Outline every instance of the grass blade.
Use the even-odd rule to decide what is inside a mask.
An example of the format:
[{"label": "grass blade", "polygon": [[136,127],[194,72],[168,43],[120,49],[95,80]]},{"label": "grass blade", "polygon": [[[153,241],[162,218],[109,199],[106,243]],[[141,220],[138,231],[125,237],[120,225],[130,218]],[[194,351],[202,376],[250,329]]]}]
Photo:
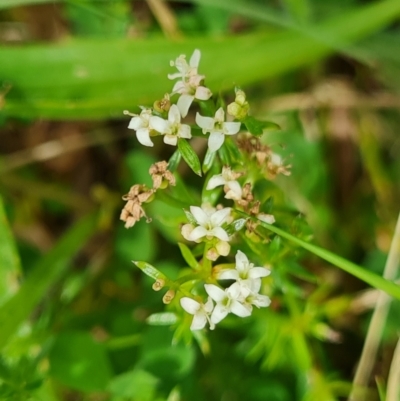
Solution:
[{"label": "grass blade", "polygon": [[95,231],[96,227],[97,215],[91,214],[76,223],[70,228],[53,248],[53,249],[40,259],[21,287],[19,291],[0,308],[0,320],[1,324],[0,337],[0,350],[6,345],[8,340],[16,331],[22,322],[27,319],[32,311],[40,301],[45,293],[54,282],[58,280],[68,267],[71,261],[82,246],[86,241]]}]

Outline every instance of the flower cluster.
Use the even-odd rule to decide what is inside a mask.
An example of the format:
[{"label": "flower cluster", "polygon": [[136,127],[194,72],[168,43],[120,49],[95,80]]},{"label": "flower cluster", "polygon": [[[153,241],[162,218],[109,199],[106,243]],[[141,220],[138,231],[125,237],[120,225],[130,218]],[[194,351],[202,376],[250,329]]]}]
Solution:
[{"label": "flower cluster", "polygon": [[185,311],[194,316],[191,325],[191,330],[198,330],[204,328],[208,320],[211,329],[214,329],[215,325],[221,321],[230,313],[240,317],[248,317],[252,314],[253,305],[259,308],[269,306],[270,298],[259,293],[261,286],[261,278],[269,275],[270,271],[264,267],[256,267],[250,262],[245,254],[239,250],[236,254],[236,264],[234,269],[230,269],[222,270],[217,277],[221,280],[235,280],[234,283],[224,290],[213,284],[204,284],[205,291],[208,295],[208,299],[204,304],[188,297],[181,297],[180,304]]},{"label": "flower cluster", "polygon": [[[250,106],[243,91],[236,87],[234,101],[224,107],[225,102],[213,98],[213,94],[205,84],[205,76],[198,72],[201,55],[199,50],[195,50],[188,62],[183,54],[170,63],[178,72],[168,74],[168,78],[175,81],[172,90],[161,99],[154,102],[153,107],[142,107],[139,114],[124,113],[132,115],[128,128],[135,130],[138,141],[144,146],[153,147],[153,137],[162,136],[165,144],[178,147],[169,161],[158,162],[149,169],[154,184],[151,189],[143,185],[135,185],[123,199],[127,202],[120,216],[130,228],[142,217],[146,216],[143,206],[157,196],[156,191],[175,185],[176,181],[168,166],[174,171],[182,158],[197,175],[207,174],[199,206],[193,205],[190,199],[179,199],[183,193],[172,189],[159,200],[169,200],[177,204],[192,205],[185,211],[187,222],[181,226],[181,235],[189,244],[180,243],[182,256],[193,271],[172,281],[153,266],[141,261],[133,262],[155,281],[152,289],[158,291],[167,287],[163,302],[176,309],[178,315],[183,316],[183,310],[192,315],[191,330],[201,330],[208,324],[211,330],[230,313],[240,317],[250,316],[254,307],[260,308],[269,306],[271,298],[261,293],[262,279],[270,274],[270,270],[264,266],[255,267],[246,254],[239,250],[235,253],[235,264],[227,263],[217,266],[212,263],[224,256],[228,261],[232,258],[231,247],[240,248],[240,240],[247,242],[260,242],[259,226],[261,222],[272,224],[276,221],[267,202],[256,198],[252,188],[258,179],[272,179],[278,174],[288,175],[290,166],[285,166],[282,158],[261,142],[260,137],[263,133],[263,127],[273,124],[260,121],[249,115]],[[197,154],[188,141],[193,136],[207,138],[208,148],[202,166]],[[195,124],[191,125],[185,120],[193,104],[199,104],[201,112],[194,114]],[[218,203],[221,196],[221,186],[224,193],[223,205]],[[195,243],[193,253],[189,247]],[[183,325],[187,319],[180,319]]]}]

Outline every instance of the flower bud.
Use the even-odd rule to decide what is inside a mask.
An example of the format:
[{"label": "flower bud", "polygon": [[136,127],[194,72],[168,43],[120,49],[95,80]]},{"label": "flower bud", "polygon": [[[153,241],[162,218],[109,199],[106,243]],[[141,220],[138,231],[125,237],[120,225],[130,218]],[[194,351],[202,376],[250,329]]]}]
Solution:
[{"label": "flower bud", "polygon": [[158,278],[153,285],[152,288],[154,291],[158,291],[162,289],[163,288],[165,284],[165,280],[160,278]]},{"label": "flower bud", "polygon": [[244,120],[247,115],[249,111],[249,105],[246,99],[245,93],[241,90],[239,89],[235,92],[236,94],[235,101],[227,106],[227,112],[238,120]]},{"label": "flower bud", "polygon": [[164,304],[168,304],[172,301],[175,296],[175,290],[170,289],[170,290],[167,291],[163,298],[163,302]]},{"label": "flower bud", "polygon": [[155,101],[153,105],[154,110],[162,114],[169,111],[169,110],[171,106],[171,102],[169,96],[169,94],[165,94],[163,98],[163,99]]}]

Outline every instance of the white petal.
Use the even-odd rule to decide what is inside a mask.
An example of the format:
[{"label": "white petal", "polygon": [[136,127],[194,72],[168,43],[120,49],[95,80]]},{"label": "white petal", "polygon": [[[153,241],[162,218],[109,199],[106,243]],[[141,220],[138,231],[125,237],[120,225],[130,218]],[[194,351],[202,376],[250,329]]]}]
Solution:
[{"label": "white petal", "polygon": [[241,123],[239,122],[226,122],[224,123],[223,124],[223,130],[225,135],[233,135],[238,133],[240,129]]},{"label": "white petal", "polygon": [[207,235],[211,235],[223,241],[229,241],[229,237],[225,230],[223,228],[219,227],[214,227],[214,228],[208,231],[207,234]]},{"label": "white petal", "polygon": [[196,241],[202,238],[208,234],[208,232],[204,227],[200,226],[197,227],[193,229],[193,230],[188,237],[190,241]]},{"label": "white petal", "polygon": [[205,303],[203,308],[206,313],[211,313],[214,307],[214,305],[212,300],[209,296],[206,303]]},{"label": "white petal", "polygon": [[220,272],[218,275],[218,279],[223,280],[237,280],[239,277],[238,271],[234,269],[225,269],[221,271]]},{"label": "white petal", "polygon": [[242,198],[242,189],[238,181],[230,181],[225,184],[228,186],[229,190],[226,194],[225,197],[227,199],[234,199],[238,200]]},{"label": "white petal", "polygon": [[222,241],[218,241],[216,245],[216,248],[219,255],[226,256],[229,254],[230,250],[230,246],[228,242],[221,240]]},{"label": "white petal", "polygon": [[202,100],[208,100],[212,95],[212,93],[210,89],[206,87],[202,86],[198,86],[196,89],[194,97],[197,99]]},{"label": "white petal", "polygon": [[141,128],[136,131],[136,135],[138,140],[142,145],[152,147],[154,146],[153,142],[150,140],[149,129],[147,128]]},{"label": "white petal", "polygon": [[150,116],[149,124],[151,128],[162,134],[169,133],[170,131],[170,126],[169,122],[165,120],[160,117],[156,116],[152,116],[151,118]]},{"label": "white petal", "polygon": [[178,107],[176,107],[178,106],[174,104],[170,107],[168,115],[168,119],[172,124],[179,123],[180,123],[181,119],[181,115]]},{"label": "white petal", "polygon": [[220,175],[214,175],[208,182],[206,189],[209,190],[216,188],[218,186],[224,185],[226,184],[226,180],[223,178],[222,174],[218,174]]},{"label": "white petal", "polygon": [[181,78],[182,74],[180,73],[175,73],[171,74],[168,74],[168,79],[173,80],[177,78]]},{"label": "white petal", "polygon": [[221,122],[223,122],[224,121],[225,113],[222,107],[221,107],[216,111],[215,116],[215,120]]},{"label": "white petal", "polygon": [[205,314],[204,313],[200,313],[194,315],[190,328],[192,331],[197,330],[203,329],[205,326],[207,322],[207,319]]},{"label": "white petal", "polygon": [[197,313],[199,310],[201,306],[200,303],[188,297],[183,297],[180,299],[180,303],[183,309],[187,312],[193,315]]},{"label": "white petal", "polygon": [[201,56],[201,54],[200,50],[196,49],[195,49],[189,61],[190,68],[191,67],[193,67],[197,68],[198,67]]},{"label": "white petal", "polygon": [[178,139],[176,135],[165,135],[164,138],[163,142],[169,145],[175,146],[177,145],[177,141]]},{"label": "white petal", "polygon": [[183,118],[187,116],[189,108],[193,101],[194,97],[194,96],[186,94],[182,94],[178,100],[177,104],[178,110],[179,108],[180,113]]},{"label": "white petal", "polygon": [[233,299],[237,299],[241,294],[241,285],[237,282],[233,284],[226,290],[229,297],[229,298]]},{"label": "white petal", "polygon": [[196,117],[195,120],[197,125],[204,130],[209,131],[213,129],[214,127],[214,123],[215,123],[214,119],[210,117],[202,116],[198,113],[196,113]]},{"label": "white petal", "polygon": [[235,300],[234,299],[231,303],[231,308],[230,308],[232,313],[240,317],[246,317],[251,315],[251,311],[242,304],[239,302]]},{"label": "white petal", "polygon": [[182,235],[186,240],[190,241],[190,235],[194,228],[195,227],[191,224],[184,224],[181,229],[181,233]]},{"label": "white petal", "polygon": [[238,250],[235,257],[236,265],[236,269],[240,272],[241,272],[245,271],[249,263],[247,256],[242,252],[239,250]]},{"label": "white petal", "polygon": [[231,212],[231,208],[228,207],[215,211],[210,218],[210,220],[213,226],[219,226],[223,224],[226,220],[228,216],[229,216]]},{"label": "white petal", "polygon": [[269,297],[264,295],[257,295],[252,300],[252,304],[259,308],[262,307],[266,307],[270,305],[271,301]]},{"label": "white petal", "polygon": [[270,274],[270,271],[267,269],[263,267],[254,267],[249,270],[248,275],[249,278],[252,279],[269,276],[268,275]]},{"label": "white petal", "polygon": [[226,293],[220,288],[215,285],[211,284],[205,284],[204,286],[207,293],[213,300],[217,302],[221,302],[223,300],[227,297]]},{"label": "white petal", "polygon": [[222,145],[224,141],[225,137],[221,132],[215,131],[213,132],[211,132],[208,141],[208,146],[211,152],[214,152],[218,150]]},{"label": "white petal", "polygon": [[174,86],[172,90],[172,94],[177,93],[183,94],[188,92],[188,88],[183,81],[177,81],[174,85]]},{"label": "white petal", "polygon": [[182,124],[179,129],[178,135],[180,136],[178,137],[189,139],[192,137],[191,132],[191,128],[189,125],[183,124]]},{"label": "white petal", "polygon": [[129,124],[128,127],[129,129],[133,129],[136,130],[142,127],[143,126],[143,122],[141,118],[138,116],[136,116],[131,119]]},{"label": "white petal", "polygon": [[243,286],[241,287],[246,287],[250,292],[254,294],[259,292],[261,287],[261,279],[259,278],[255,278],[257,279],[249,279],[243,280],[239,283]]},{"label": "white petal", "polygon": [[191,206],[190,209],[191,212],[196,221],[201,225],[205,225],[209,223],[209,217],[202,208],[195,206]]},{"label": "white petal", "polygon": [[216,305],[213,312],[211,316],[211,322],[215,324],[219,323],[222,320],[228,315],[229,311],[229,310],[227,307],[220,304],[219,304],[217,305]]}]

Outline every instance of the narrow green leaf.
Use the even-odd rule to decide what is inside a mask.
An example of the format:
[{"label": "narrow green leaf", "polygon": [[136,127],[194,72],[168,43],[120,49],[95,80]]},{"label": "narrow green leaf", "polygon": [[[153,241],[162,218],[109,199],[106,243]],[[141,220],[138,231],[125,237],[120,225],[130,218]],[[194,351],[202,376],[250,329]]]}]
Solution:
[{"label": "narrow green leaf", "polygon": [[146,320],[147,323],[151,325],[158,326],[162,326],[171,325],[175,324],[178,320],[177,316],[175,313],[171,312],[163,312],[159,313],[156,313],[149,316]]},{"label": "narrow green leaf", "polygon": [[217,152],[211,152],[210,149],[207,149],[207,151],[203,161],[202,170],[205,175],[211,168],[215,159],[216,153]]},{"label": "narrow green leaf", "polygon": [[263,133],[265,128],[266,129],[272,129],[276,130],[281,128],[280,127],[279,125],[273,122],[267,121],[262,121],[258,120],[251,116],[247,116],[244,120],[243,122],[246,126],[247,130],[253,135],[257,136],[261,136]]},{"label": "narrow green leaf", "polygon": [[178,242],[178,245],[180,249],[182,255],[184,259],[188,264],[190,267],[196,270],[200,270],[200,266],[198,262],[194,256],[193,255],[190,249],[184,243]]},{"label": "narrow green leaf", "polygon": [[142,261],[133,261],[133,263],[147,275],[154,279],[155,280],[159,279],[163,279],[164,281],[168,280],[166,276],[153,266],[146,262]]},{"label": "narrow green leaf", "polygon": [[[279,228],[259,220],[256,221],[263,227],[300,246],[327,261],[365,282],[373,287],[384,291],[395,298],[400,299],[400,286],[377,275],[329,251],[295,237],[294,236]],[[247,214],[239,210],[234,210],[240,215],[250,218]]]},{"label": "narrow green leaf", "polygon": [[188,142],[184,139],[180,138],[178,141],[178,147],[181,154],[184,159],[189,166],[195,173],[196,174],[200,176],[202,175],[201,171],[201,167],[199,159],[197,155],[194,151],[193,149]]},{"label": "narrow green leaf", "polygon": [[67,269],[71,261],[82,246],[94,233],[97,227],[97,215],[92,214],[83,218],[72,226],[49,252],[40,259],[21,287],[19,291],[0,308],[0,320],[1,324],[0,337],[0,349],[4,347],[9,339],[15,332],[23,321],[29,317],[29,315],[42,298],[51,285],[53,285]]},{"label": "narrow green leaf", "polygon": [[169,160],[168,163],[168,168],[171,172],[175,172],[177,168],[179,165],[181,158],[181,154],[179,149],[177,149],[172,155]]},{"label": "narrow green leaf", "polygon": [[[191,37],[186,40],[176,42],[157,37],[144,40],[117,39],[103,40],[79,40],[73,39],[59,43],[15,46],[0,46],[0,75],[2,80],[11,84],[12,88],[5,98],[5,104],[0,113],[6,117],[79,118],[123,118],[122,110],[153,103],[162,93],[171,92],[171,83],[165,76],[172,71],[167,62],[180,54],[191,54],[194,48],[202,49],[201,68],[207,73],[207,86],[223,91],[232,87],[232,82],[238,82],[243,86],[273,77],[314,62],[338,50],[344,50],[349,44],[379,30],[396,20],[400,11],[399,0],[381,0],[350,11],[315,26],[307,27],[295,26],[283,17],[273,18],[288,30],[272,33],[268,31],[222,38]],[[271,10],[241,1],[235,12],[256,19],[271,22]],[[217,7],[231,9],[238,2],[206,0]],[[18,0],[2,0],[0,8],[30,2]],[[153,76],[149,72],[148,65],[159,66]],[[241,63],[236,62],[237,54],[241,54]],[[214,63],[218,59],[225,63]]]},{"label": "narrow green leaf", "polygon": [[13,237],[7,220],[2,199],[0,196],[0,305],[12,296],[17,290],[19,285],[18,280],[21,270],[19,257]]}]

